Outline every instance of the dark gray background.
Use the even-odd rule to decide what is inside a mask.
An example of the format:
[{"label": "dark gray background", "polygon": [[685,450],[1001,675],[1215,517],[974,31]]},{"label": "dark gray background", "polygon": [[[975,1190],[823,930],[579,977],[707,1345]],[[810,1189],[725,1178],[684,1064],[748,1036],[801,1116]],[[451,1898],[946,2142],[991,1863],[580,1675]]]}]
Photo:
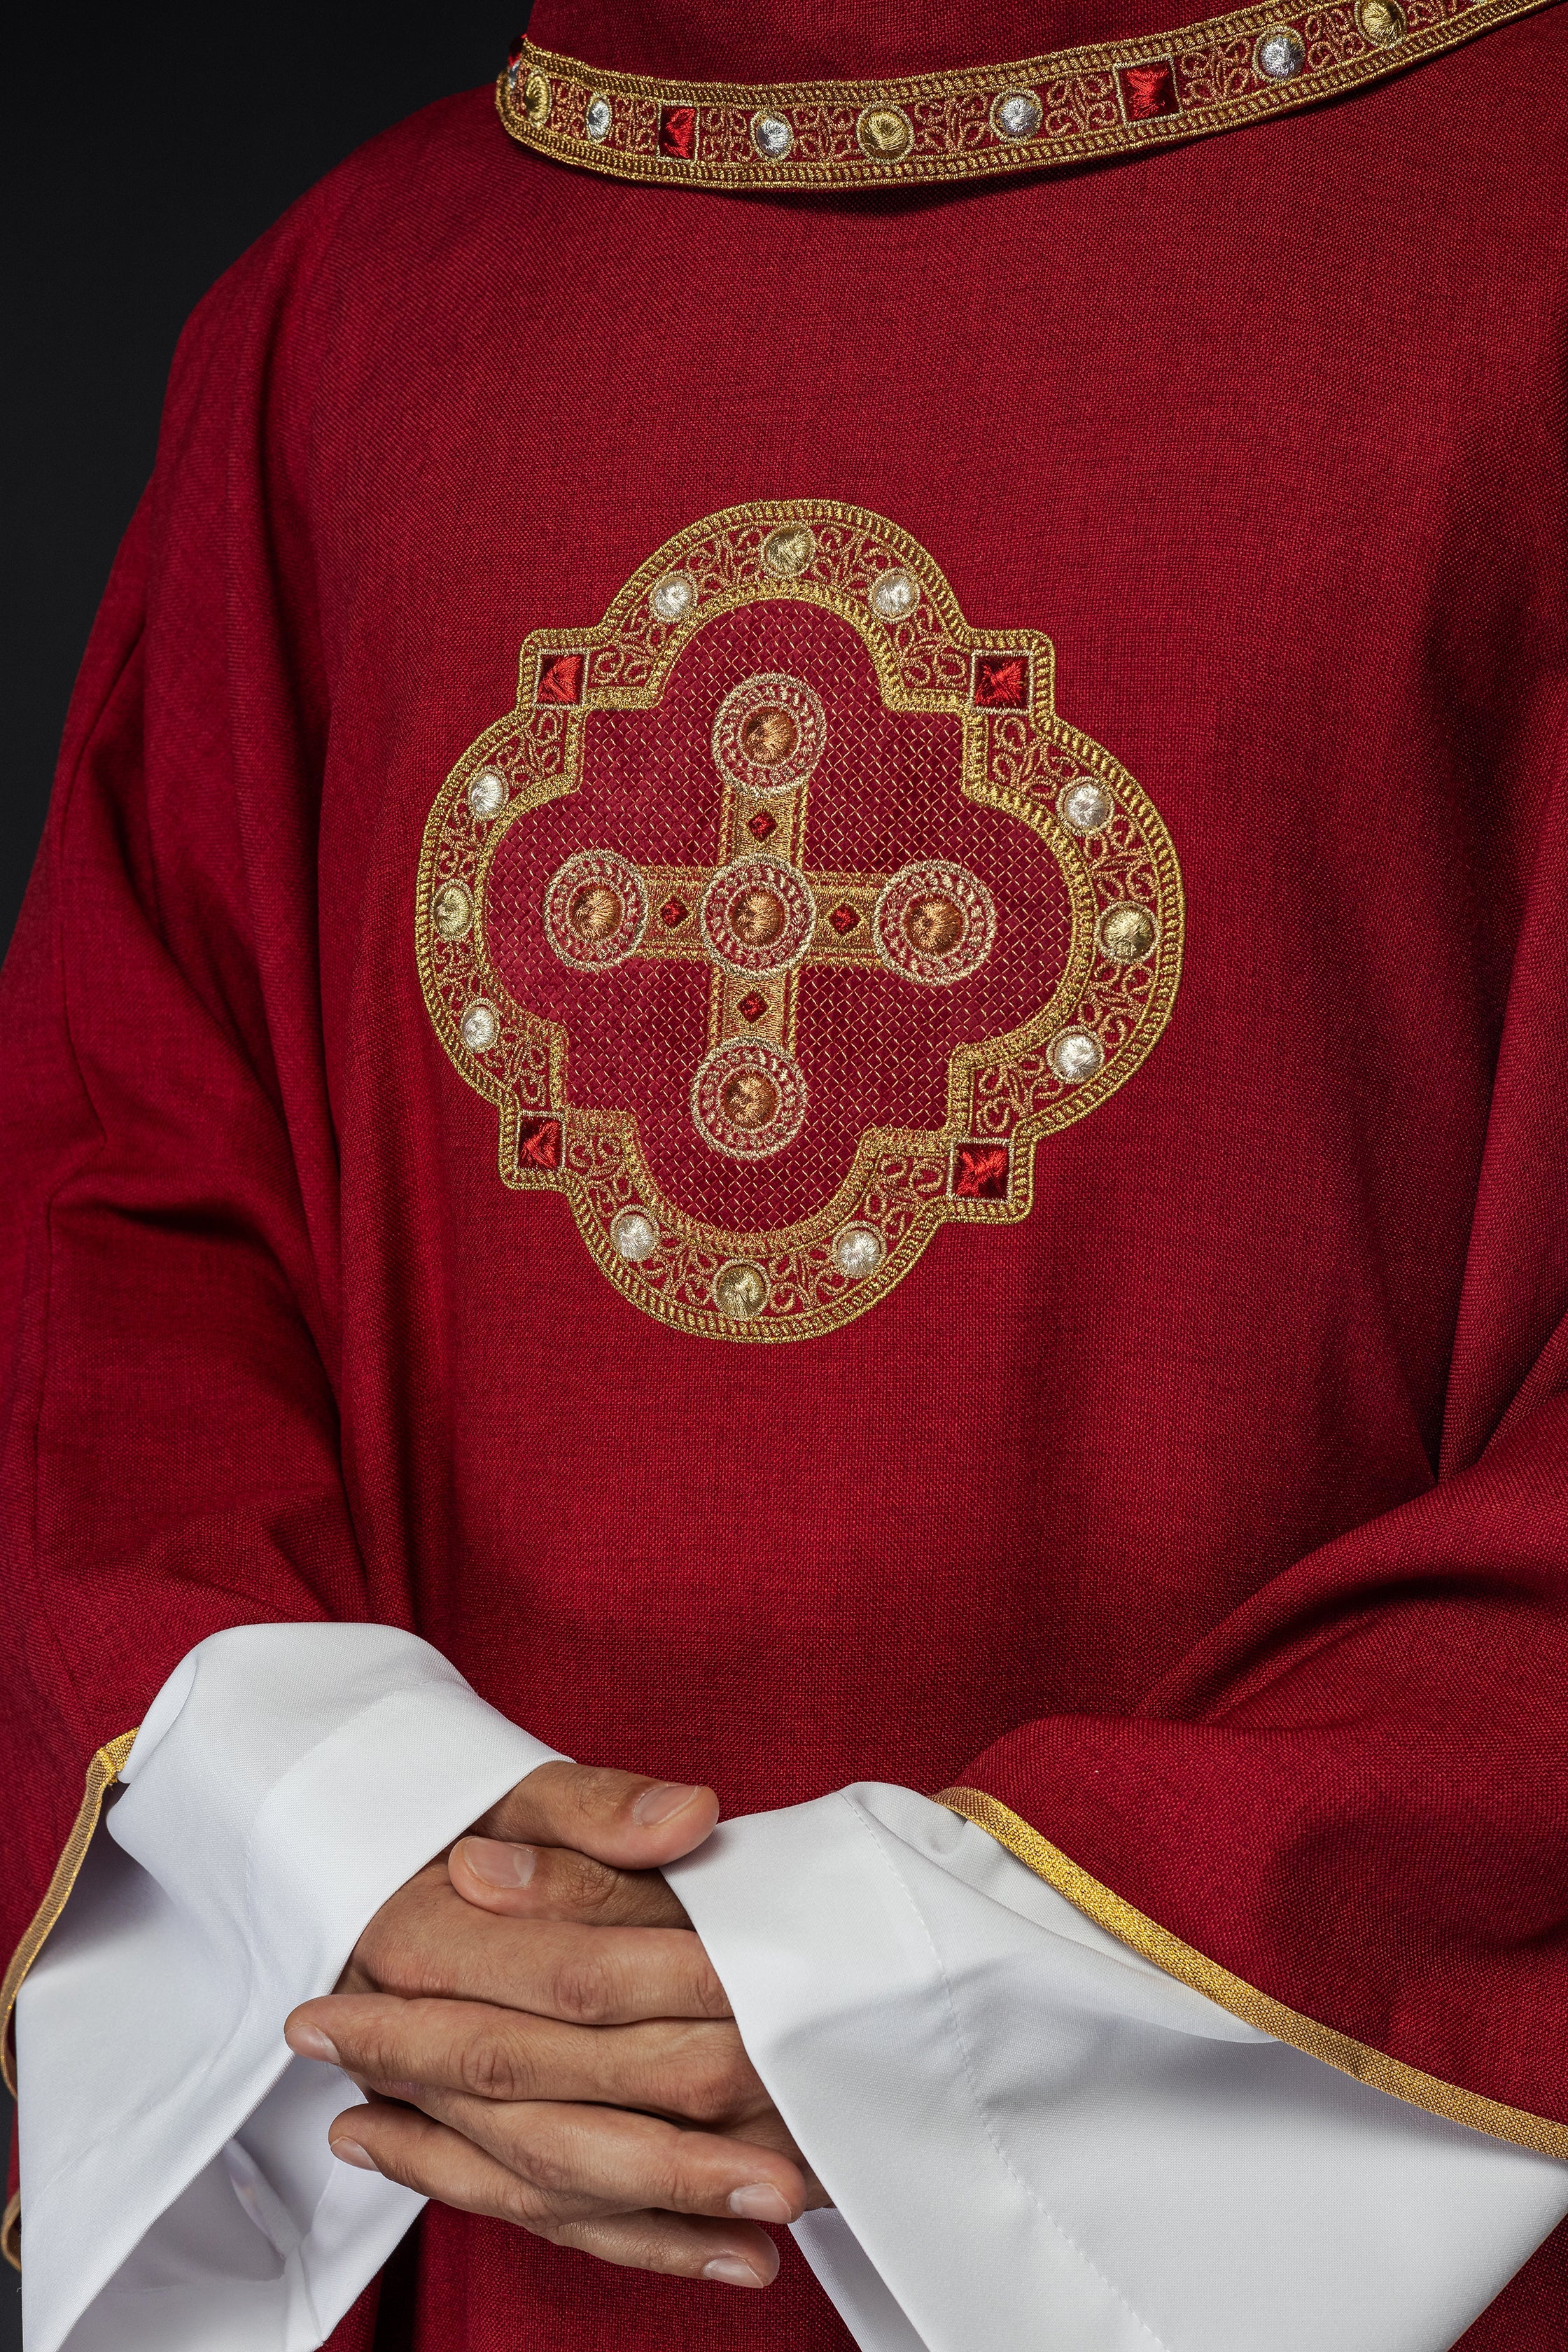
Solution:
[{"label": "dark gray background", "polygon": [[[0,809],[0,940],[8,940],[42,824],[68,694],[111,559],[152,464],[163,383],[180,325],[205,288],[294,198],[363,140],[432,100],[492,79],[528,12],[519,0],[452,0],[442,7],[275,5],[260,11],[30,9],[6,37],[5,317],[11,356],[4,373],[5,482]],[[0,2264],[0,2352],[19,2352],[19,2293],[16,2273]]]}]

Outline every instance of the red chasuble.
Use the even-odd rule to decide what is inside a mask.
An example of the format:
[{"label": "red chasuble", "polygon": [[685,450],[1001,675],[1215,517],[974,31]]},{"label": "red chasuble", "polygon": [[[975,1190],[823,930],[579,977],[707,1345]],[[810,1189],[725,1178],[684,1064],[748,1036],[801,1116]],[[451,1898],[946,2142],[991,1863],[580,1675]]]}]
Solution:
[{"label": "red chasuble", "polygon": [[[25,1964],[69,1886],[72,1822],[176,1660],[220,1627],[329,1615],[417,1628],[498,1706],[568,1753],[717,1785],[730,1811],[789,1804],[865,1777],[943,1792],[1112,1932],[1247,2019],[1425,2108],[1568,2157],[1568,798],[1563,355],[1568,16],[1513,0],[1341,0],[1182,26],[1160,0],[892,7],[545,0],[506,74],[373,143],[305,200],[216,289],[181,346],[157,473],[119,562],[77,695],[50,830],[5,978],[8,1936]],[[742,2298],[610,2269],[437,2208],[381,2321],[426,2351],[844,2346],[842,2327],[791,2250],[775,2290]],[[1475,2352],[1559,2346],[1568,2244],[1560,2231],[1464,2341]],[[363,2352],[374,2296],[332,2338]]]}]

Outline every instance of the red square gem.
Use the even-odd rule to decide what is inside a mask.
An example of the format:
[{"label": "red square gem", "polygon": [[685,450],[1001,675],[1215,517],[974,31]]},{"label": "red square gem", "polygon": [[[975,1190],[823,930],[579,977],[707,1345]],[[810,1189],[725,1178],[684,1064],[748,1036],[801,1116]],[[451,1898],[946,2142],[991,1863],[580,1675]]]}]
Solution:
[{"label": "red square gem", "polygon": [[691,160],[697,152],[698,114],[695,107],[679,105],[666,105],[659,108],[658,140],[658,153],[678,160]]},{"label": "red square gem", "polygon": [[741,1001],[737,1009],[748,1023],[753,1024],[762,1019],[768,1010],[767,1001],[757,992],[752,991]]},{"label": "red square gem", "polygon": [[1008,1146],[977,1142],[955,1144],[952,1152],[951,1191],[954,1198],[982,1200],[1003,1200],[1008,1196],[1011,1155]]},{"label": "red square gem", "polygon": [[841,937],[845,937],[858,927],[861,918],[858,909],[846,902],[838,905],[830,911],[827,919],[832,929]]},{"label": "red square gem", "polygon": [[561,1166],[561,1121],[544,1117],[521,1119],[517,1132],[516,1157],[519,1169],[553,1171]]},{"label": "red square gem", "polygon": [[660,919],[666,927],[672,929],[679,927],[687,919],[689,910],[686,903],[677,896],[672,896],[662,904],[660,910]]},{"label": "red square gem", "polygon": [[540,656],[535,701],[540,704],[577,705],[582,698],[586,664],[584,656],[580,653],[546,653]]},{"label": "red square gem", "polygon": [[748,829],[759,842],[767,839],[777,828],[777,821],[766,809],[758,809],[748,821]]},{"label": "red square gem", "polygon": [[1119,69],[1124,113],[1129,121],[1171,115],[1181,110],[1172,63],[1163,60]]},{"label": "red square gem", "polygon": [[1029,706],[1030,658],[1026,654],[981,654],[974,658],[972,702],[980,709],[1023,709]]}]

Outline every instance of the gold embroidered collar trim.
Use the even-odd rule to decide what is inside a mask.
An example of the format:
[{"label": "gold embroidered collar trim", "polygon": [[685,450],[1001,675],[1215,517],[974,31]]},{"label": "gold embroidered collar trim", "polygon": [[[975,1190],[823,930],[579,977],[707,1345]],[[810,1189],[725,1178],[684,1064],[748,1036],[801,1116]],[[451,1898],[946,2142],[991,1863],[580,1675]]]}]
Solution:
[{"label": "gold embroidered collar trim", "polygon": [[601,70],[522,42],[498,84],[497,105],[507,131],[521,143],[558,161],[618,178],[712,190],[860,188],[963,180],[1068,163],[1227,130],[1372,82],[1547,4],[1545,0],[1330,0],[1284,12],[1267,1],[1163,35],[1063,50],[1016,63],[874,82],[821,81],[775,86],[668,80]]}]

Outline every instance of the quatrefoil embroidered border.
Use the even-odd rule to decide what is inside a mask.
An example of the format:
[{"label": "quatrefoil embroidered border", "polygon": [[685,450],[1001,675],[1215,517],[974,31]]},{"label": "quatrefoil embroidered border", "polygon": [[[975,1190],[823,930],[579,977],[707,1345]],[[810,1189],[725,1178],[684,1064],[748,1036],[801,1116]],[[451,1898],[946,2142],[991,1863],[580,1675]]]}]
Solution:
[{"label": "quatrefoil embroidered border", "polygon": [[684,1331],[745,1342],[809,1338],[867,1310],[910,1270],[942,1223],[1019,1220],[1030,1212],[1036,1144],[1095,1108],[1139,1066],[1170,1016],[1180,972],[1184,909],[1178,862],[1162,819],[1121,762],[1055,715],[1052,646],[1037,629],[971,629],[931,556],[891,521],[838,502],[752,504],[704,519],[650,556],[595,625],[535,630],[521,646],[517,705],[463,753],[430,812],[417,886],[417,953],[429,1013],[454,1064],[500,1114],[500,1174],[510,1187],[562,1192],[595,1262],[630,1301]]}]

